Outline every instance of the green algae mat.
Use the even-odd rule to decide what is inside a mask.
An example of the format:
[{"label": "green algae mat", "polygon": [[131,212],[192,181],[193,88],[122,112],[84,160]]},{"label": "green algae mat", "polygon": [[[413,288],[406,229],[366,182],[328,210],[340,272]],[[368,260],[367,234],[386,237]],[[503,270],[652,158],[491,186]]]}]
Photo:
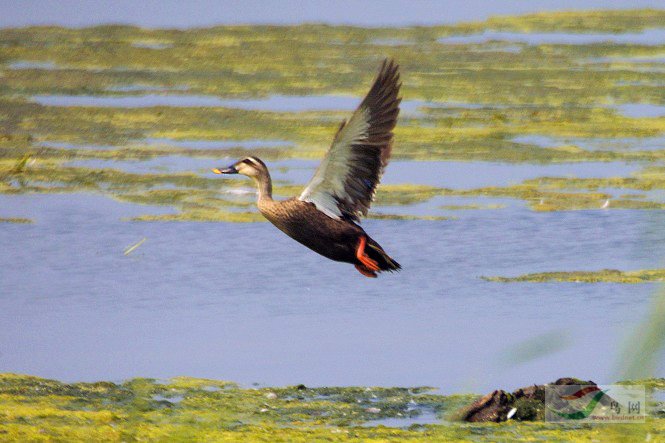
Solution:
[{"label": "green algae mat", "polygon": [[[178,213],[134,218],[141,221],[204,221],[261,222],[250,201],[228,197],[241,184],[218,180],[202,171],[129,171],[113,161],[142,161],[158,157],[210,158],[211,167],[219,166],[213,159],[234,159],[251,153],[268,161],[321,158],[338,126],[360,100],[383,57],[394,57],[401,66],[403,109],[396,131],[395,159],[408,160],[555,164],[565,162],[630,162],[644,169],[632,175],[611,177],[544,177],[505,185],[458,189],[418,186],[407,182],[379,188],[377,206],[421,204],[441,195],[505,197],[526,203],[533,211],[606,210],[662,210],[665,203],[658,193],[664,191],[665,75],[663,68],[665,10],[627,10],[535,14],[444,26],[364,29],[355,27],[316,25],[286,26],[228,26],[183,30],[144,29],[126,26],[101,26],[79,29],[36,27],[0,30],[0,193],[98,192],[125,201],[172,206]],[[274,186],[277,196],[292,196],[302,185],[283,179]],[[399,214],[383,213],[378,217],[444,219],[447,214],[426,216],[408,208]],[[583,39],[567,42],[543,38],[557,33]],[[110,164],[76,164],[85,161],[106,160]],[[341,99],[344,105],[332,106],[327,102]],[[9,214],[0,214],[6,222],[16,218]]]},{"label": "green algae mat", "polygon": [[[651,414],[642,424],[569,424],[538,422],[464,423],[455,421],[454,413],[478,397],[474,395],[435,395],[430,388],[388,388],[372,387],[310,388],[302,385],[278,388],[244,388],[229,382],[181,377],[168,380],[134,379],[121,383],[102,382],[69,384],[26,375],[0,374],[0,441],[282,441],[286,442],[335,441],[470,441],[663,441],[665,437],[665,419],[661,418],[663,403],[652,403]],[[662,378],[642,381],[650,389],[662,388],[665,383]],[[431,416],[427,424],[409,424],[423,414]]]}]

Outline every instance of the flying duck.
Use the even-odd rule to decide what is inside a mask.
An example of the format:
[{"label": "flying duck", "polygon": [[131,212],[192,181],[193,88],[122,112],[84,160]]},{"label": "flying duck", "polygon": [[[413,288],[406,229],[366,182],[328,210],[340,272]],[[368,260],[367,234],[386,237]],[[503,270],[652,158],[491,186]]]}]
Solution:
[{"label": "flying duck", "polygon": [[386,253],[381,246],[359,226],[360,218],[366,216],[382,174],[390,157],[393,138],[393,130],[396,124],[401,99],[398,95],[400,87],[398,65],[391,60],[384,60],[379,72],[366,96],[348,121],[343,121],[334,138],[332,144],[315,173],[299,197],[280,201],[273,200],[271,178],[266,164],[257,157],[248,157],[228,167],[212,169],[216,174],[241,174],[252,178],[258,187],[258,209],[264,217],[287,235],[316,252],[332,260],[354,264],[357,270],[366,277],[376,277],[378,272],[399,270],[401,266]]}]

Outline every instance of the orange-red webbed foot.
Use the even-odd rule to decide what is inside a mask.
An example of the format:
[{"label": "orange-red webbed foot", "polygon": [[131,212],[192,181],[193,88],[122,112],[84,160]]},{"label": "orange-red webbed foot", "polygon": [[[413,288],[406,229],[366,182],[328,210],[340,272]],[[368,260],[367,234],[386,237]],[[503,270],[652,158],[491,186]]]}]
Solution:
[{"label": "orange-red webbed foot", "polygon": [[[368,256],[364,252],[367,240],[367,236],[362,236],[359,241],[359,243],[356,252],[356,257],[364,266],[366,268],[370,271],[379,271],[380,269],[377,262]],[[358,265],[355,266],[358,267]]]},{"label": "orange-red webbed foot", "polygon": [[355,264],[356,269],[364,276],[370,278],[377,278],[377,274],[376,273],[361,265],[357,264]]}]

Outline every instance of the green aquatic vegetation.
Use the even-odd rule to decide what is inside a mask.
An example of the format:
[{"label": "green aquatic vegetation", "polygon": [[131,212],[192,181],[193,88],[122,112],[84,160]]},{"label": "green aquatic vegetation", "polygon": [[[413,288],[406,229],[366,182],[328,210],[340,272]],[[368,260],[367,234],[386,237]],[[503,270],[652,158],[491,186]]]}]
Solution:
[{"label": "green aquatic vegetation", "polygon": [[563,178],[543,177],[536,179],[524,181],[524,185],[534,185],[546,189],[578,189],[595,190],[605,188],[619,188],[632,189],[646,191],[656,189],[665,189],[665,172],[655,169],[651,169],[639,173],[634,177],[591,178]]},{"label": "green aquatic vegetation", "polygon": [[625,384],[632,385],[630,384],[639,385],[644,385],[646,389],[651,390],[665,390],[665,378],[650,378],[644,379],[633,380],[618,382],[618,384]]},{"label": "green aquatic vegetation", "polygon": [[[218,207],[224,213],[250,207],[249,203],[226,198],[220,191],[235,185],[194,174],[131,174],[113,169],[75,168],[64,163],[69,160],[139,160],[168,155],[237,159],[252,154],[269,161],[294,158],[319,159],[327,149],[339,123],[350,111],[277,112],[206,107],[158,107],[139,108],[43,106],[30,100],[33,94],[56,94],[116,96],[151,94],[204,95],[231,98],[263,98],[275,95],[354,95],[359,101],[383,56],[395,56],[402,67],[404,100],[421,100],[418,112],[404,110],[397,127],[393,154],[396,159],[523,162],[618,161],[662,162],[665,158],[665,150],[632,151],[628,150],[589,151],[570,144],[546,148],[512,141],[516,136],[533,134],[555,138],[653,137],[665,134],[665,118],[628,118],[612,107],[623,102],[663,103],[665,74],[588,62],[597,57],[658,57],[663,45],[628,45],[609,42],[591,45],[462,44],[450,45],[437,42],[441,36],[473,33],[488,30],[525,31],[616,32],[647,29],[661,22],[663,11],[637,10],[533,14],[519,17],[495,17],[483,22],[447,26],[367,29],[343,26],[230,26],[185,30],[148,30],[125,26],[103,26],[81,29],[46,27],[0,30],[0,193],[95,191],[135,203],[171,205],[181,211],[171,219],[251,219],[254,215],[214,215]],[[376,205],[406,205],[426,201],[437,195],[492,195],[523,199],[533,210],[548,211],[601,208],[610,196],[593,191],[605,186],[643,190],[662,188],[662,172],[656,168],[637,176],[604,180],[547,179],[511,187],[459,191],[422,187],[380,187]],[[192,149],[149,143],[148,138],[183,140],[284,140],[294,145],[256,148]],[[660,209],[663,205],[642,198],[624,196],[611,202],[609,208]],[[296,196],[302,189],[286,183],[275,183],[277,196]],[[47,142],[70,143],[72,148],[44,147]],[[152,192],[164,187],[177,192]],[[110,149],[87,149],[99,145]]]},{"label": "green aquatic vegetation", "polygon": [[[444,421],[428,425],[415,425],[404,428],[373,426],[372,420],[386,418],[407,420],[423,411],[433,411],[439,418],[452,417],[456,411],[476,400],[476,395],[456,395],[444,396],[431,393],[430,388],[336,387],[309,388],[302,385],[270,388],[243,388],[230,382],[182,377],[166,380],[139,378],[120,383],[103,382],[91,383],[67,383],[24,375],[0,374],[0,439],[11,441],[38,441],[45,440],[68,441],[267,441],[300,442],[323,441],[355,442],[368,441],[475,441],[479,439],[495,441],[591,441],[601,439],[610,432],[626,438],[649,435],[656,441],[665,434],[665,420],[649,416],[644,424],[592,426],[588,424],[566,424],[541,422],[467,423]],[[526,414],[529,409],[525,406],[520,409]]]},{"label": "green aquatic vegetation", "polygon": [[441,195],[442,189],[436,187],[420,185],[402,184],[400,185],[380,185],[376,195],[375,204],[379,206],[400,205],[408,205],[426,201],[437,195]]},{"label": "green aquatic vegetation", "polygon": [[593,283],[603,282],[614,283],[625,283],[630,284],[654,282],[665,281],[665,269],[642,270],[636,271],[625,271],[606,269],[599,271],[582,271],[560,272],[548,272],[529,274],[516,277],[483,277],[485,280],[497,282],[560,282]]},{"label": "green aquatic vegetation", "polygon": [[8,223],[25,224],[29,224],[33,223],[33,220],[28,218],[5,217],[4,217],[0,217],[0,223]]},{"label": "green aquatic vegetation", "polygon": [[484,22],[458,25],[455,27],[461,29],[475,29],[468,32],[477,32],[483,29],[491,29],[505,31],[528,32],[549,32],[614,33],[635,32],[646,29],[662,27],[663,20],[665,20],[665,11],[650,9],[615,11],[605,10],[575,11],[545,12],[515,16],[503,16],[491,17]]},{"label": "green aquatic vegetation", "polygon": [[129,221],[148,221],[171,222],[233,222],[237,223],[250,222],[262,222],[266,221],[264,217],[257,212],[240,212],[224,211],[212,209],[206,209],[200,208],[198,209],[190,209],[174,214],[144,215],[130,218]]}]

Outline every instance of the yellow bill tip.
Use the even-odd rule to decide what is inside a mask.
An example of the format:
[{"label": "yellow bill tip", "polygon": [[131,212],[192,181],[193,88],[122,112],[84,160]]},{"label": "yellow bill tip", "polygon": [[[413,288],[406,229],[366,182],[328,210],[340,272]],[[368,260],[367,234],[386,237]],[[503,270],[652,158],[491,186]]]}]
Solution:
[{"label": "yellow bill tip", "polygon": [[221,170],[217,168],[213,168],[212,171],[213,172],[216,174],[222,174]]}]

